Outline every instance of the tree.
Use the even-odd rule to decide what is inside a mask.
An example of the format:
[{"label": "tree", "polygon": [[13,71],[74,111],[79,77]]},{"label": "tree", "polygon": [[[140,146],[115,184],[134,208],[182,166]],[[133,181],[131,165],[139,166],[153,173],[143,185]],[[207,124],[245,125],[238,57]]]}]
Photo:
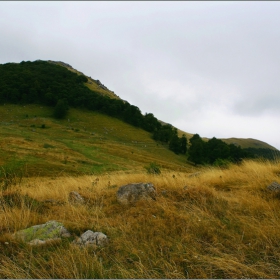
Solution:
[{"label": "tree", "polygon": [[179,137],[177,136],[179,135],[174,134],[171,139],[169,143],[169,149],[175,153],[177,154],[181,153],[181,142]]},{"label": "tree", "polygon": [[147,131],[151,132],[155,131],[155,130],[160,128],[161,126],[160,122],[156,119],[152,113],[148,113],[148,114],[146,113],[143,119],[143,128]]},{"label": "tree", "polygon": [[200,164],[204,162],[204,142],[199,135],[200,134],[195,134],[190,140],[191,145],[189,149],[189,160],[195,163],[196,164]]},{"label": "tree", "polygon": [[64,119],[67,114],[68,108],[68,104],[66,99],[59,99],[54,109],[54,117],[58,119]]},{"label": "tree", "polygon": [[218,159],[229,159],[230,155],[230,150],[229,145],[224,142],[221,140],[214,137],[207,142],[206,141],[205,148],[205,159],[208,163],[212,164]]},{"label": "tree", "polygon": [[183,135],[180,139],[180,151],[182,154],[186,154],[187,150],[187,139],[184,133]]},{"label": "tree", "polygon": [[79,83],[84,83],[88,81],[88,78],[87,77],[83,75],[79,75],[78,77],[77,75],[76,81]]}]

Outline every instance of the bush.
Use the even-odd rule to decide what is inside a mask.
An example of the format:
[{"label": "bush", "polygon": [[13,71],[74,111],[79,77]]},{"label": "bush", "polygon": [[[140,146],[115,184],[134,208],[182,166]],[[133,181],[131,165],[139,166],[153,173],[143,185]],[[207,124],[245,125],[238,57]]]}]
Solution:
[{"label": "bush", "polygon": [[228,168],[231,162],[230,161],[226,159],[222,159],[218,158],[218,160],[217,158],[213,164],[214,166],[224,168]]},{"label": "bush", "polygon": [[150,165],[144,168],[146,169],[148,174],[154,174],[158,175],[162,173],[161,172],[160,168],[157,163],[153,162],[154,163],[150,163]]},{"label": "bush", "polygon": [[46,143],[42,146],[45,148],[55,148],[55,147],[47,143]]}]

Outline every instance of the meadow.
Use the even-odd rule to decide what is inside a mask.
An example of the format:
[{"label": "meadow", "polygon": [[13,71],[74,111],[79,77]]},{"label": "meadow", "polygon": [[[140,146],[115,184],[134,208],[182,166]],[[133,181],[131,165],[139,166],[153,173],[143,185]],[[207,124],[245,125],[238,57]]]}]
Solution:
[{"label": "meadow", "polygon": [[[144,169],[108,171],[99,174],[81,175],[58,174],[51,176],[42,176],[14,177],[13,181],[1,190],[0,223],[0,278],[167,278],[171,279],[180,278],[280,278],[280,272],[280,211],[280,196],[276,193],[272,193],[265,188],[274,181],[280,182],[280,162],[256,161],[248,160],[239,165],[231,165],[225,169],[210,167],[201,167],[196,170],[189,169],[181,170],[161,167],[161,175],[147,174]],[[30,246],[12,238],[12,234],[16,231],[33,225],[45,223],[50,220],[58,220],[72,233],[72,237],[64,239],[61,243],[45,246]],[[117,203],[116,194],[119,187],[132,182],[152,182],[157,190],[156,200],[140,201],[133,205],[125,206]],[[72,240],[88,229],[104,232],[110,240],[106,246],[95,249],[80,249],[71,244]],[[74,205],[68,202],[68,193],[73,190],[78,192],[88,201],[83,205]],[[54,205],[44,203],[48,198],[60,202]]]},{"label": "meadow", "polygon": [[95,112],[71,108],[65,120],[57,120],[52,117],[53,108],[47,106],[29,105],[5,105],[0,106],[0,165],[7,169],[16,167],[24,170],[26,176],[55,176],[65,174],[71,175],[98,174],[106,172],[131,170],[144,171],[144,166],[152,162],[156,162],[165,168],[181,171],[195,168],[188,164],[184,155],[177,156],[164,145],[158,143],[153,140],[148,132],[117,119]]}]

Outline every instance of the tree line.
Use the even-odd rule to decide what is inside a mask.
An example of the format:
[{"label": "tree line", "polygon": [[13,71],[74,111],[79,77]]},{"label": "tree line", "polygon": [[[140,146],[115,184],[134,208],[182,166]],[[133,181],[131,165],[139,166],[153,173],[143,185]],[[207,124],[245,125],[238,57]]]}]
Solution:
[{"label": "tree line", "polygon": [[243,149],[239,146],[232,144],[228,144],[221,140],[214,137],[208,141],[204,141],[198,134],[194,134],[190,140],[189,157],[188,159],[196,164],[213,164],[225,161],[239,163],[242,159],[246,158],[250,158],[254,157],[252,153]]}]

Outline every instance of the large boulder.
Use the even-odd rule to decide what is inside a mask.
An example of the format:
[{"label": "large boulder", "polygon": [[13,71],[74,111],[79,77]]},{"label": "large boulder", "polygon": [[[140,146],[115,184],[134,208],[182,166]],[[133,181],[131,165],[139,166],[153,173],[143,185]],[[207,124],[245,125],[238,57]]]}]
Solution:
[{"label": "large boulder", "polygon": [[156,193],[156,191],[152,183],[130,183],[132,184],[125,185],[119,188],[117,192],[117,200],[122,204],[131,204],[141,199],[155,199]]},{"label": "large boulder", "polygon": [[39,245],[47,243],[54,241],[59,241],[63,237],[70,237],[70,233],[68,231],[63,225],[62,223],[55,221],[50,221],[44,224],[38,225],[37,225],[21,230],[17,232],[13,235],[15,238],[27,243],[31,245]]},{"label": "large boulder", "polygon": [[108,241],[108,239],[106,235],[101,232],[94,232],[90,230],[88,230],[80,236],[77,240],[73,241],[73,244],[78,245],[82,247],[93,246],[101,246],[105,245]]}]

